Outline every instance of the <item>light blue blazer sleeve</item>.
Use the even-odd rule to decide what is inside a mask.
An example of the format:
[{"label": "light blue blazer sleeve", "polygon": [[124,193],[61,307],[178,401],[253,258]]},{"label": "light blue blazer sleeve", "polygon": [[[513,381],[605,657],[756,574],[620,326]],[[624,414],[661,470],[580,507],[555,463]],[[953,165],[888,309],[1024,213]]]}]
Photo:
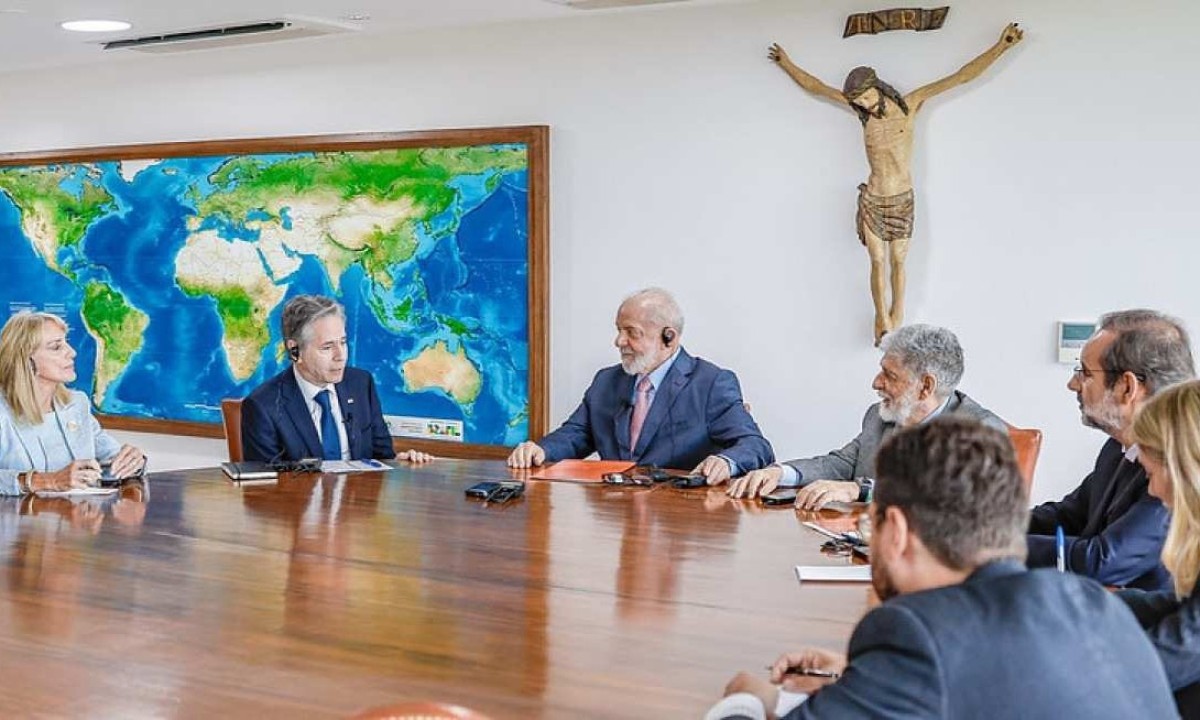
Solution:
[{"label": "light blue blazer sleeve", "polygon": [[31,470],[53,472],[65,467],[74,459],[97,459],[103,462],[115,456],[122,446],[101,427],[92,413],[89,399],[82,392],[70,391],[67,404],[58,410],[63,433],[54,434],[59,440],[46,446],[45,465],[34,466],[19,437],[17,420],[6,401],[0,398],[0,495],[21,495],[17,480],[18,473]]}]

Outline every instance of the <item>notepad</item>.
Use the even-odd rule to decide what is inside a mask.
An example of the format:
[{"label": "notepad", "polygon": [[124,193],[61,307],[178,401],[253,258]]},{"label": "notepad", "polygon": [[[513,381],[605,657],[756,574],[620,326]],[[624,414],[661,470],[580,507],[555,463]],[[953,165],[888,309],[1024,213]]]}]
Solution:
[{"label": "notepad", "polygon": [[798,581],[802,584],[806,581],[813,582],[868,582],[872,579],[870,573],[871,567],[865,564],[861,565],[802,566],[795,566]]},{"label": "notepad", "polygon": [[36,492],[36,496],[40,498],[68,497],[77,496],[103,496],[112,494],[117,492],[119,488],[113,487],[87,487],[83,488],[74,488],[66,490],[53,491],[45,490],[40,490]]}]

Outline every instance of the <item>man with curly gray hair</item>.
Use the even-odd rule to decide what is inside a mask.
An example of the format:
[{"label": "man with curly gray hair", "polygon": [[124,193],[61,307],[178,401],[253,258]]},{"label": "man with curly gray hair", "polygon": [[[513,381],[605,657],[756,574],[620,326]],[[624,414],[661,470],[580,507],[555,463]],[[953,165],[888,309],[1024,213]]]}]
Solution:
[{"label": "man with curly gray hair", "polygon": [[783,462],[746,475],[730,483],[728,494],[733,497],[753,497],[767,494],[780,487],[798,487],[797,508],[818,509],[833,501],[845,502],[870,499],[875,472],[875,455],[882,442],[897,429],[914,426],[942,414],[967,416],[999,430],[1006,430],[1005,422],[957,388],[964,371],[963,351],[956,336],[945,328],[920,323],[901,327],[884,337],[879,371],[871,384],[881,400],[867,409],[860,433],[843,447],[820,456]]}]

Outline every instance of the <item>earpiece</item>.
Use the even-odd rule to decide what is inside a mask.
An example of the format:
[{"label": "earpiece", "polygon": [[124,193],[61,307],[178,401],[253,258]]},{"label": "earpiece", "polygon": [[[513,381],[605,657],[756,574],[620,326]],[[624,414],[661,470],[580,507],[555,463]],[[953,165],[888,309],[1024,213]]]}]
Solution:
[{"label": "earpiece", "polygon": [[290,345],[287,350],[288,354],[293,361],[300,361],[300,353],[298,345]]},{"label": "earpiece", "polygon": [[662,341],[665,346],[670,346],[677,336],[674,330],[670,328],[664,328],[661,335]]},{"label": "earpiece", "polygon": [[37,376],[38,372],[36,362],[32,356],[29,360],[31,370],[34,376]]}]

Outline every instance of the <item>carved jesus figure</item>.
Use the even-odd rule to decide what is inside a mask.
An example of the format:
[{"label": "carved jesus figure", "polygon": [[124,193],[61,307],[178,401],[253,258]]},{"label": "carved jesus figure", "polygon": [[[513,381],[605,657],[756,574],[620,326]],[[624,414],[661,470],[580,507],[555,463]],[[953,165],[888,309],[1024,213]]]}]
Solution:
[{"label": "carved jesus figure", "polygon": [[[874,338],[877,346],[885,333],[902,324],[904,312],[905,262],[913,227],[914,201],[910,164],[912,154],[914,118],[927,99],[978,77],[1004,53],[1022,39],[1024,33],[1013,23],[1007,26],[996,43],[951,75],[902,96],[892,87],[879,79],[871,67],[859,67],[849,72],[841,93],[795,65],[780,45],[774,43],[767,54],[804,90],[855,112],[862,123],[866,153],[870,171],[867,182],[858,186],[857,232],[870,257],[870,283],[875,313]],[[885,281],[889,264],[890,268],[890,308]]]}]

